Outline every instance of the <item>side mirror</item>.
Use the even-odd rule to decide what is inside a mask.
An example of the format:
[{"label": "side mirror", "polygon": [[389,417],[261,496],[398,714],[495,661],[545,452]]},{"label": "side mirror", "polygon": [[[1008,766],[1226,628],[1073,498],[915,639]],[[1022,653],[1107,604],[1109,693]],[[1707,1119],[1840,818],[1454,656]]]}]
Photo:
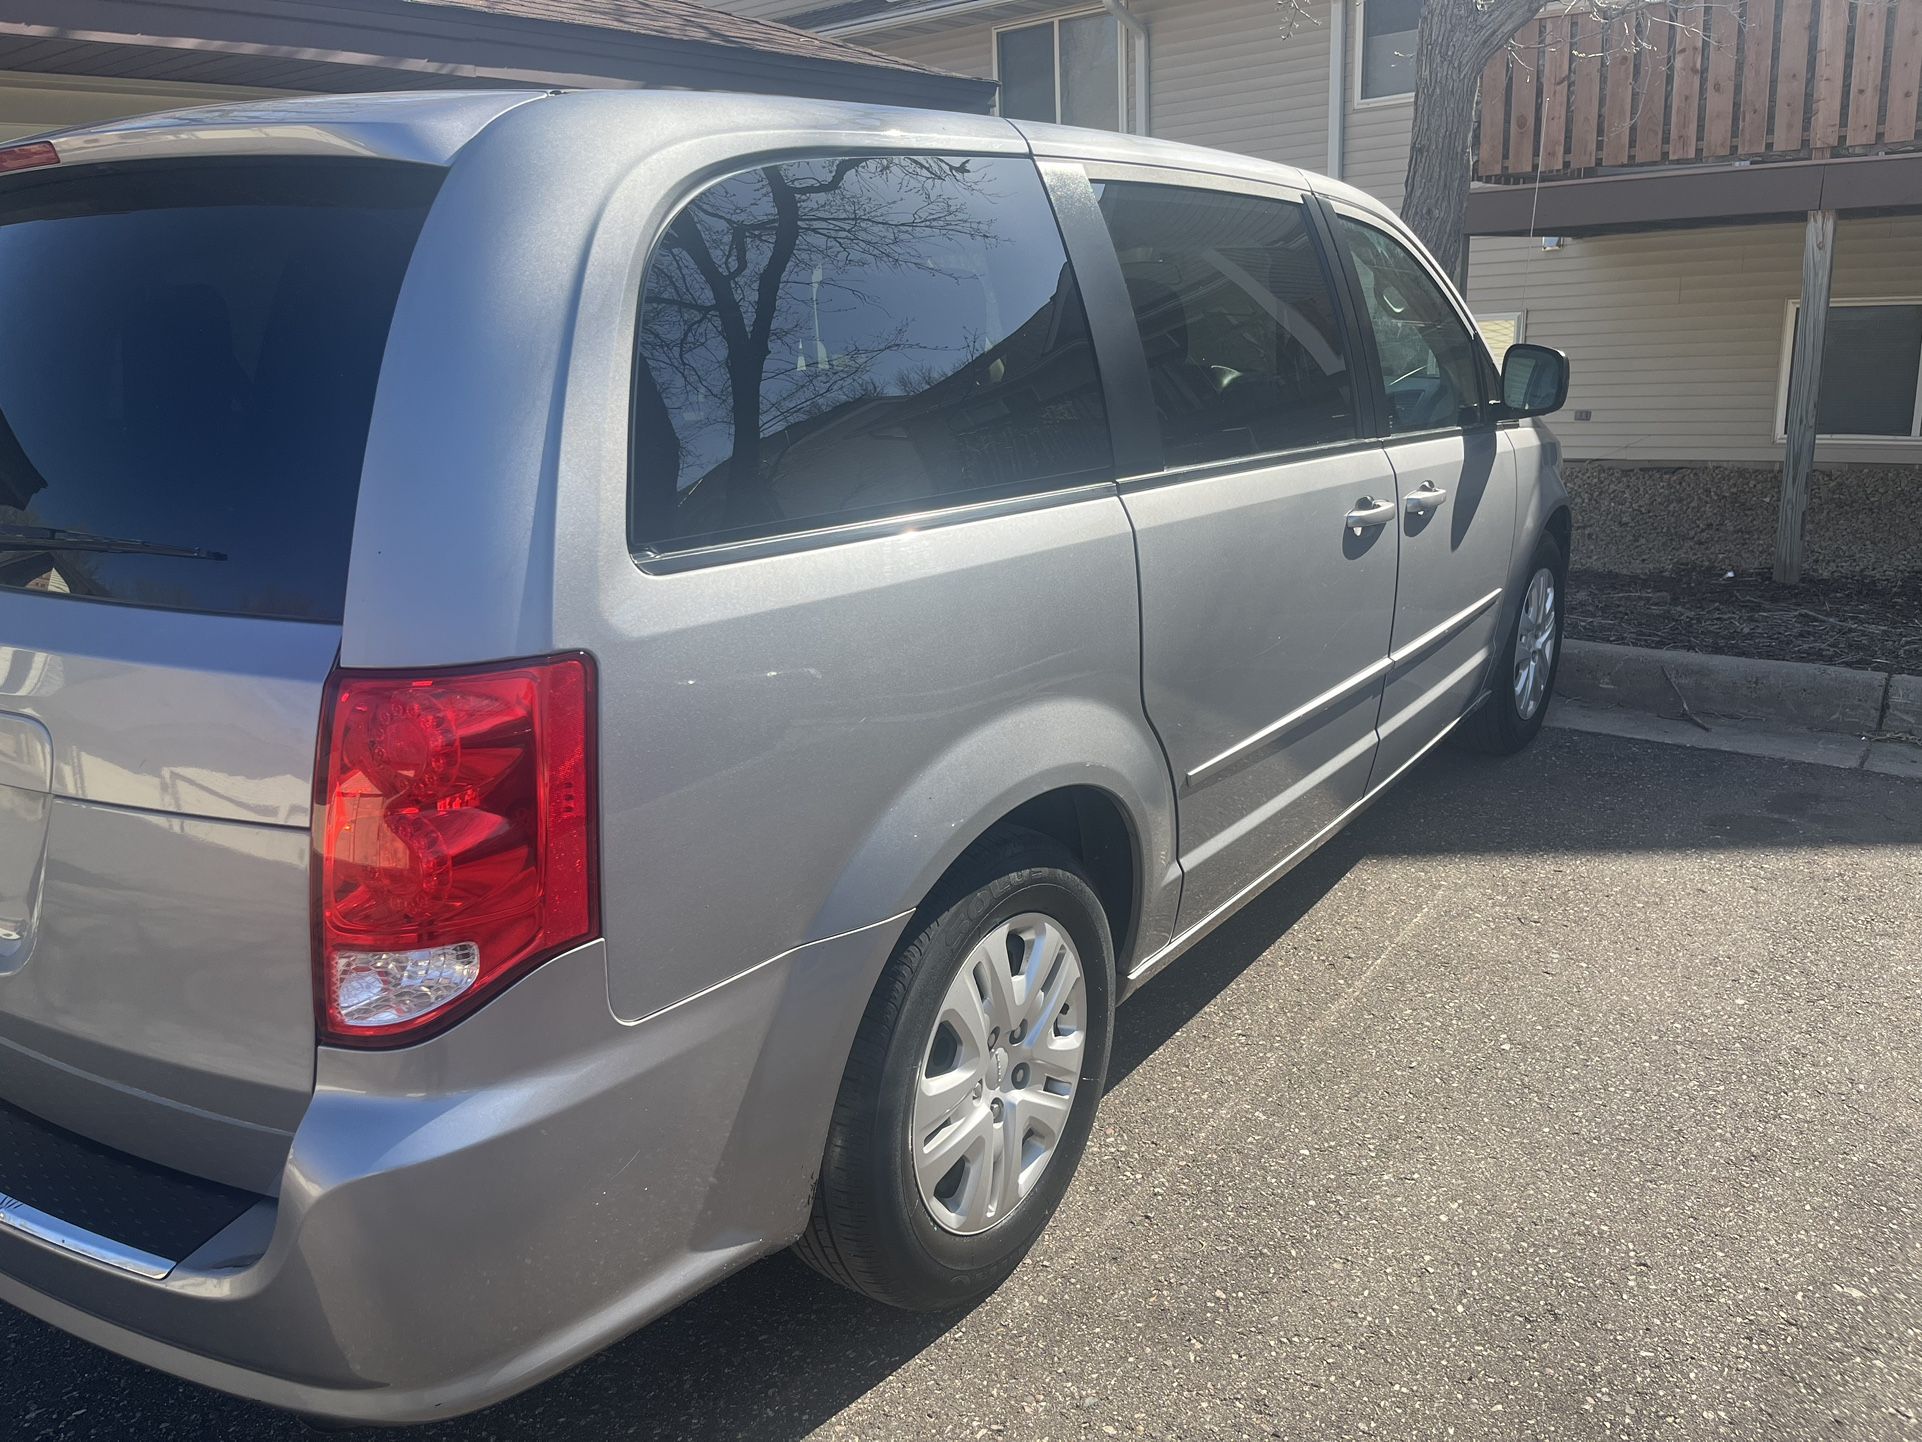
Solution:
[{"label": "side mirror", "polygon": [[1502,396],[1505,409],[1510,418],[1549,414],[1561,408],[1566,402],[1569,384],[1569,362],[1562,352],[1548,347],[1525,343],[1515,343],[1506,350],[1502,367]]}]

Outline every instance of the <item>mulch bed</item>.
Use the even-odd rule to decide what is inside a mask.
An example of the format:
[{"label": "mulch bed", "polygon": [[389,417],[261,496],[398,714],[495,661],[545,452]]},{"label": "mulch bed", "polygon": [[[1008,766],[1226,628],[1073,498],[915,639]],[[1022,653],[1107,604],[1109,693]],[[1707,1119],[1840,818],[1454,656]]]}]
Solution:
[{"label": "mulch bed", "polygon": [[1777,586],[1766,574],[1738,573],[1731,576],[1630,574],[1602,571],[1576,571],[1569,577],[1566,634],[1573,638],[1635,646],[1819,663],[1901,673],[1922,673],[1922,573],[1897,580],[1808,580],[1797,586]]}]

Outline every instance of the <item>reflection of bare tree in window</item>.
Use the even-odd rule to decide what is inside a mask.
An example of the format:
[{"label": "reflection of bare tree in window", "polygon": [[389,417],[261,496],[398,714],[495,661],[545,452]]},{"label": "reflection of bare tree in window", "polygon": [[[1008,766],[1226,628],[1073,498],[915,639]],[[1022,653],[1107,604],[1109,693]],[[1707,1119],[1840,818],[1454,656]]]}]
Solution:
[{"label": "reflection of bare tree in window", "polygon": [[979,355],[988,342],[979,327],[944,328],[932,343],[914,315],[888,313],[909,290],[876,284],[887,274],[912,272],[982,289],[995,195],[986,188],[993,163],[933,157],[884,157],[798,162],[761,168],[713,186],[690,204],[671,225],[648,273],[636,390],[642,464],[679,477],[679,493],[666,504],[686,504],[704,483],[720,481],[724,494],[717,525],[730,530],[778,519],[767,484],[796,428],[858,401],[919,393]]}]

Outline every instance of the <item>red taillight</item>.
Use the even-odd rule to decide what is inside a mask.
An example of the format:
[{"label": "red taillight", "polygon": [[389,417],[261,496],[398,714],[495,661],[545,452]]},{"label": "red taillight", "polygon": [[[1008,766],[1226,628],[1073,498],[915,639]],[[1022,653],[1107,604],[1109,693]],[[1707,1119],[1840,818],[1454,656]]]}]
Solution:
[{"label": "red taillight", "polygon": [[336,1045],[395,1045],[416,1041],[451,1022],[549,958],[595,934],[593,682],[590,660],[574,655],[468,671],[412,674],[336,671],[324,702],[314,818],[317,997],[321,1038]]},{"label": "red taillight", "polygon": [[54,165],[59,163],[60,156],[51,142],[33,142],[9,147],[0,148],[0,174]]}]

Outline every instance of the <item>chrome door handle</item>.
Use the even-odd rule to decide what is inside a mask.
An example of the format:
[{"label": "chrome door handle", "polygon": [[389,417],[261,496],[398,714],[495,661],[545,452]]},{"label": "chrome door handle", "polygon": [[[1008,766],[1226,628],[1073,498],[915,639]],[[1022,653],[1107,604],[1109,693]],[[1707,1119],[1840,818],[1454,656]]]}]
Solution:
[{"label": "chrome door handle", "polygon": [[1345,519],[1346,525],[1359,535],[1363,530],[1387,525],[1396,515],[1396,504],[1392,501],[1362,497],[1347,514]]},{"label": "chrome door handle", "polygon": [[1432,481],[1426,481],[1406,498],[1406,510],[1412,516],[1425,515],[1437,509],[1446,499],[1448,494],[1447,490],[1436,486]]}]

